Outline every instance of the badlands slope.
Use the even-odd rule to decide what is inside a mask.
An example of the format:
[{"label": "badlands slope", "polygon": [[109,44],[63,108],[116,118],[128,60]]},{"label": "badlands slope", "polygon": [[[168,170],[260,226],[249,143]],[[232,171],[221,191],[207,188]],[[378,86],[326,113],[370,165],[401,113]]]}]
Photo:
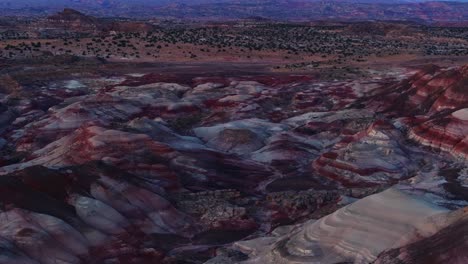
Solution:
[{"label": "badlands slope", "polygon": [[[169,78],[156,73],[113,76],[85,75],[45,81],[39,87],[33,87],[11,76],[2,78],[0,87],[0,263],[340,263],[464,263],[466,259],[466,216],[467,197],[468,68],[443,68],[429,66],[413,71],[405,70],[376,72],[368,79],[322,81],[313,77],[296,75]],[[423,252],[435,252],[428,262]]]}]

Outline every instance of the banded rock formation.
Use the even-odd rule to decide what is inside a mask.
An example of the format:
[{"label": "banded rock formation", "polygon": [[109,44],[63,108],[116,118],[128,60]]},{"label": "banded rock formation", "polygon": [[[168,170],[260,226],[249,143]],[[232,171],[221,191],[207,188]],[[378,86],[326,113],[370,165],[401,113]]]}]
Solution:
[{"label": "banded rock formation", "polygon": [[237,242],[236,247],[251,255],[251,259],[241,263],[372,263],[386,249],[398,247],[406,244],[411,236],[430,236],[440,229],[437,223],[432,223],[432,217],[447,213],[447,210],[433,205],[423,200],[408,195],[396,189],[391,189],[360,200],[316,221],[313,220],[295,228],[283,236],[262,238],[251,241]]},{"label": "banded rock formation", "polygon": [[[369,80],[325,81],[298,76],[181,77],[169,74],[135,74],[112,78],[91,77],[48,83],[36,89],[20,89],[21,101],[6,88],[0,99],[0,243],[7,253],[0,258],[4,263],[48,263],[61,260],[71,263],[175,263],[189,260],[200,264],[214,257],[227,262],[289,263],[315,261],[324,263],[386,261],[395,255],[404,262],[421,258],[413,252],[418,248],[434,248],[457,230],[463,231],[452,211],[468,205],[464,140],[466,136],[467,107],[464,95],[466,68],[450,69],[427,67],[409,77],[379,77]],[[235,244],[250,256],[246,255],[229,246]],[[433,149],[448,150],[458,158]],[[453,247],[453,255],[463,247]],[[449,255],[448,260],[459,261]]]}]

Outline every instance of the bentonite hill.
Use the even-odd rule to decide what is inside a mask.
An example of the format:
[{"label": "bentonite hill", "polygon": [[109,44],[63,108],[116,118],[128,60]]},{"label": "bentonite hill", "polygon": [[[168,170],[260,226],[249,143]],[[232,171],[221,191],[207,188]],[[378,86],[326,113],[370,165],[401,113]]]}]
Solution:
[{"label": "bentonite hill", "polygon": [[[142,14],[140,18],[99,16],[100,9],[121,11],[121,1],[101,1],[95,11],[67,9],[55,14],[17,6],[1,2],[10,15],[0,17],[0,264],[202,264],[292,264],[303,263],[326,264],[342,263],[375,264],[468,264],[468,52],[467,3],[449,2],[378,4],[362,1],[351,10],[346,0],[332,5],[356,13],[360,5],[373,7],[368,13],[379,12],[382,4],[389,8],[378,22],[366,16],[355,22],[343,17],[289,21],[287,17],[275,18],[262,16],[265,0],[256,7],[249,3],[250,18],[200,19],[192,14],[220,5],[226,10],[245,12],[245,2],[183,4],[190,19],[169,18],[175,7],[166,3],[167,16]],[[419,7],[406,12],[419,12],[414,22],[396,15],[407,5]],[[439,19],[450,16],[444,7],[457,5],[458,19]],[[73,1],[71,7],[94,7],[95,2]],[[425,14],[437,10],[438,20]],[[303,10],[321,2],[308,1]],[[294,1],[279,1],[283,5],[292,5]],[[301,15],[290,10],[291,17]],[[385,20],[393,14],[397,19]]]}]

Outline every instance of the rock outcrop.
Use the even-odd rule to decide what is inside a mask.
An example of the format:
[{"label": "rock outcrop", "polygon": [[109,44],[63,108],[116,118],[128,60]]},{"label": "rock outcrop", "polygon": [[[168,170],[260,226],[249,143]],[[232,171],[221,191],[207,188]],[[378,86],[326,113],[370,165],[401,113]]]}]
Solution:
[{"label": "rock outcrop", "polygon": [[439,227],[431,221],[431,217],[447,213],[445,209],[432,205],[426,201],[415,198],[395,189],[391,189],[383,192],[360,200],[316,221],[312,220],[294,228],[285,235],[277,237],[261,238],[251,241],[237,242],[235,246],[242,251],[251,255],[251,260],[242,263],[361,263],[372,263],[385,249],[398,247],[407,244],[409,237],[418,235],[425,236],[433,235]]},{"label": "rock outcrop", "polygon": [[389,250],[381,254],[377,260],[373,263],[380,264],[391,264],[396,263],[400,264],[413,263],[426,263],[430,264],[435,263],[452,263],[457,264],[466,263],[468,260],[466,249],[468,247],[466,237],[468,233],[467,210],[466,208],[448,216],[446,220],[447,226],[441,229],[431,236],[421,239],[415,238],[414,242],[399,248]]},{"label": "rock outcrop", "polygon": [[412,77],[392,87],[383,93],[377,95],[377,98],[383,96],[387,99],[383,107],[384,111],[391,111],[395,115],[402,117],[397,123],[408,128],[409,137],[424,145],[444,151],[449,152],[462,159],[466,159],[468,151],[467,140],[468,125],[467,121],[466,108],[468,104],[468,65],[460,68],[442,69],[436,66],[429,66],[417,72],[413,77]]}]

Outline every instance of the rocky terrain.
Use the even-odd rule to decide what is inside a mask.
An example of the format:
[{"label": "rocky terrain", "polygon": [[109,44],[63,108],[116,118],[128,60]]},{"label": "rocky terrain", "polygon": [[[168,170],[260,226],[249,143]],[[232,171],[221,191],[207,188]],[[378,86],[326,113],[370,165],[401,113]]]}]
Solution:
[{"label": "rocky terrain", "polygon": [[[150,70],[109,74],[102,67],[94,71],[63,69],[51,76],[43,73],[42,65],[4,69],[0,79],[0,263],[374,263],[463,263],[467,262],[466,235],[468,172],[468,66],[444,67],[432,65],[410,68],[370,69],[362,78],[325,80],[313,75],[265,73],[181,74]],[[74,61],[67,64],[88,68],[99,66],[101,61]],[[429,258],[426,251],[435,252]]]},{"label": "rocky terrain", "polygon": [[0,3],[0,264],[28,263],[125,264],[173,264],[356,263],[361,264],[467,263],[468,179],[468,39],[467,2],[399,1],[256,1],[158,1],[84,0],[42,1],[20,0]]}]

